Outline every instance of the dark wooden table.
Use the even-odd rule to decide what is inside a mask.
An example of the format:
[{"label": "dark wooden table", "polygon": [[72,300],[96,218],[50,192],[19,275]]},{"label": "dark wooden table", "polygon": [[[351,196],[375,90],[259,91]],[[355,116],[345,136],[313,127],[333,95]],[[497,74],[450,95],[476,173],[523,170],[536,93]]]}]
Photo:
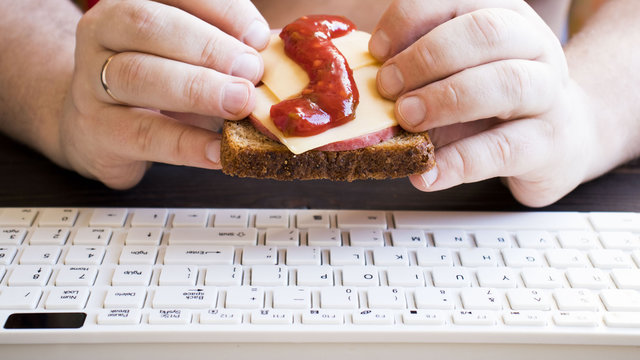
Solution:
[{"label": "dark wooden table", "polygon": [[[359,181],[351,183],[324,181],[307,181],[283,182],[229,177],[220,172],[158,164],[153,166],[139,185],[132,189],[124,191],[111,190],[98,182],[86,179],[73,172],[61,169],[45,158],[26,147],[0,135],[0,207],[19,206],[39,207],[44,206],[109,207],[114,206],[137,207],[299,208],[440,210],[528,210],[512,198],[508,190],[496,179],[460,186],[449,190],[433,193],[423,193],[413,188],[407,179],[383,181]],[[619,168],[604,176],[581,186],[560,201],[541,210],[566,211],[640,211],[640,161],[636,160]]]}]

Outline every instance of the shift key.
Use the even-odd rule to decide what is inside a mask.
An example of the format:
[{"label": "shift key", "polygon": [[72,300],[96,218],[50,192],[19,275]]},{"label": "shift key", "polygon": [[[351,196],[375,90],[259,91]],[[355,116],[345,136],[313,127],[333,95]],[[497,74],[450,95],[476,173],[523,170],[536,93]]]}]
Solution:
[{"label": "shift key", "polygon": [[167,246],[164,258],[164,264],[232,264],[234,257],[234,248],[230,246],[213,246],[201,245],[183,246],[175,245],[173,246]]},{"label": "shift key", "polygon": [[216,245],[256,245],[257,241],[257,230],[254,228],[175,228],[171,230],[169,238],[169,245],[199,244]]}]

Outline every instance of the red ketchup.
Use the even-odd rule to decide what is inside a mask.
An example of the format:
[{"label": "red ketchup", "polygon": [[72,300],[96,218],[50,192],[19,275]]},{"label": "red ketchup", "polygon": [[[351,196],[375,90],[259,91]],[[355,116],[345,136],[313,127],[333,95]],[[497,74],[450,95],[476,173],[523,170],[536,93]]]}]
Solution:
[{"label": "red ketchup", "polygon": [[340,16],[311,15],[302,17],[285,27],[280,34],[284,42],[286,54],[306,71],[310,79],[310,83],[298,97],[285,100],[271,107],[270,115],[276,126],[287,136],[308,136],[315,135],[354,119],[355,111],[359,101],[359,94],[350,68],[345,58],[331,42],[332,38],[344,36],[355,29],[355,24]]}]

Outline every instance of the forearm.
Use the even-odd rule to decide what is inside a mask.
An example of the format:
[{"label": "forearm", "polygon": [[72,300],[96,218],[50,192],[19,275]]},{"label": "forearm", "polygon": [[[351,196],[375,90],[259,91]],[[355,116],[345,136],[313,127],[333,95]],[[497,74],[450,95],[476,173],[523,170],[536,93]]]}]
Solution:
[{"label": "forearm", "polygon": [[584,91],[590,107],[588,111],[595,119],[598,143],[593,145],[598,149],[595,153],[593,161],[594,165],[585,180],[596,177],[618,165],[640,155],[640,73],[638,69],[640,62],[640,23],[637,19],[640,15],[640,2],[633,0],[614,0],[607,3],[590,21],[581,32],[574,37],[566,47],[566,54],[570,70],[570,76]]},{"label": "forearm", "polygon": [[0,130],[12,137],[33,147],[62,165],[66,165],[60,154],[58,124],[73,72],[73,60],[75,37],[75,29],[81,13],[70,1],[32,0],[2,1],[0,5],[0,43],[0,91]]}]

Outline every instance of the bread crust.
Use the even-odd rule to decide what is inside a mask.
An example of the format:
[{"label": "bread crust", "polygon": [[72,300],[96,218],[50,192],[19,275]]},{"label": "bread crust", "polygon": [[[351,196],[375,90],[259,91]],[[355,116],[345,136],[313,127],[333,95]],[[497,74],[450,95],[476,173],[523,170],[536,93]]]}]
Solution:
[{"label": "bread crust", "polygon": [[403,130],[393,138],[375,145],[355,150],[339,151],[325,151],[311,150],[297,155],[290,152],[286,146],[270,139],[259,132],[246,119],[239,121],[224,121],[221,150],[222,171],[226,174],[242,177],[265,178],[280,180],[300,180],[325,179],[343,181],[396,178],[425,172],[435,165],[434,148],[426,132],[422,133],[409,133]]}]

